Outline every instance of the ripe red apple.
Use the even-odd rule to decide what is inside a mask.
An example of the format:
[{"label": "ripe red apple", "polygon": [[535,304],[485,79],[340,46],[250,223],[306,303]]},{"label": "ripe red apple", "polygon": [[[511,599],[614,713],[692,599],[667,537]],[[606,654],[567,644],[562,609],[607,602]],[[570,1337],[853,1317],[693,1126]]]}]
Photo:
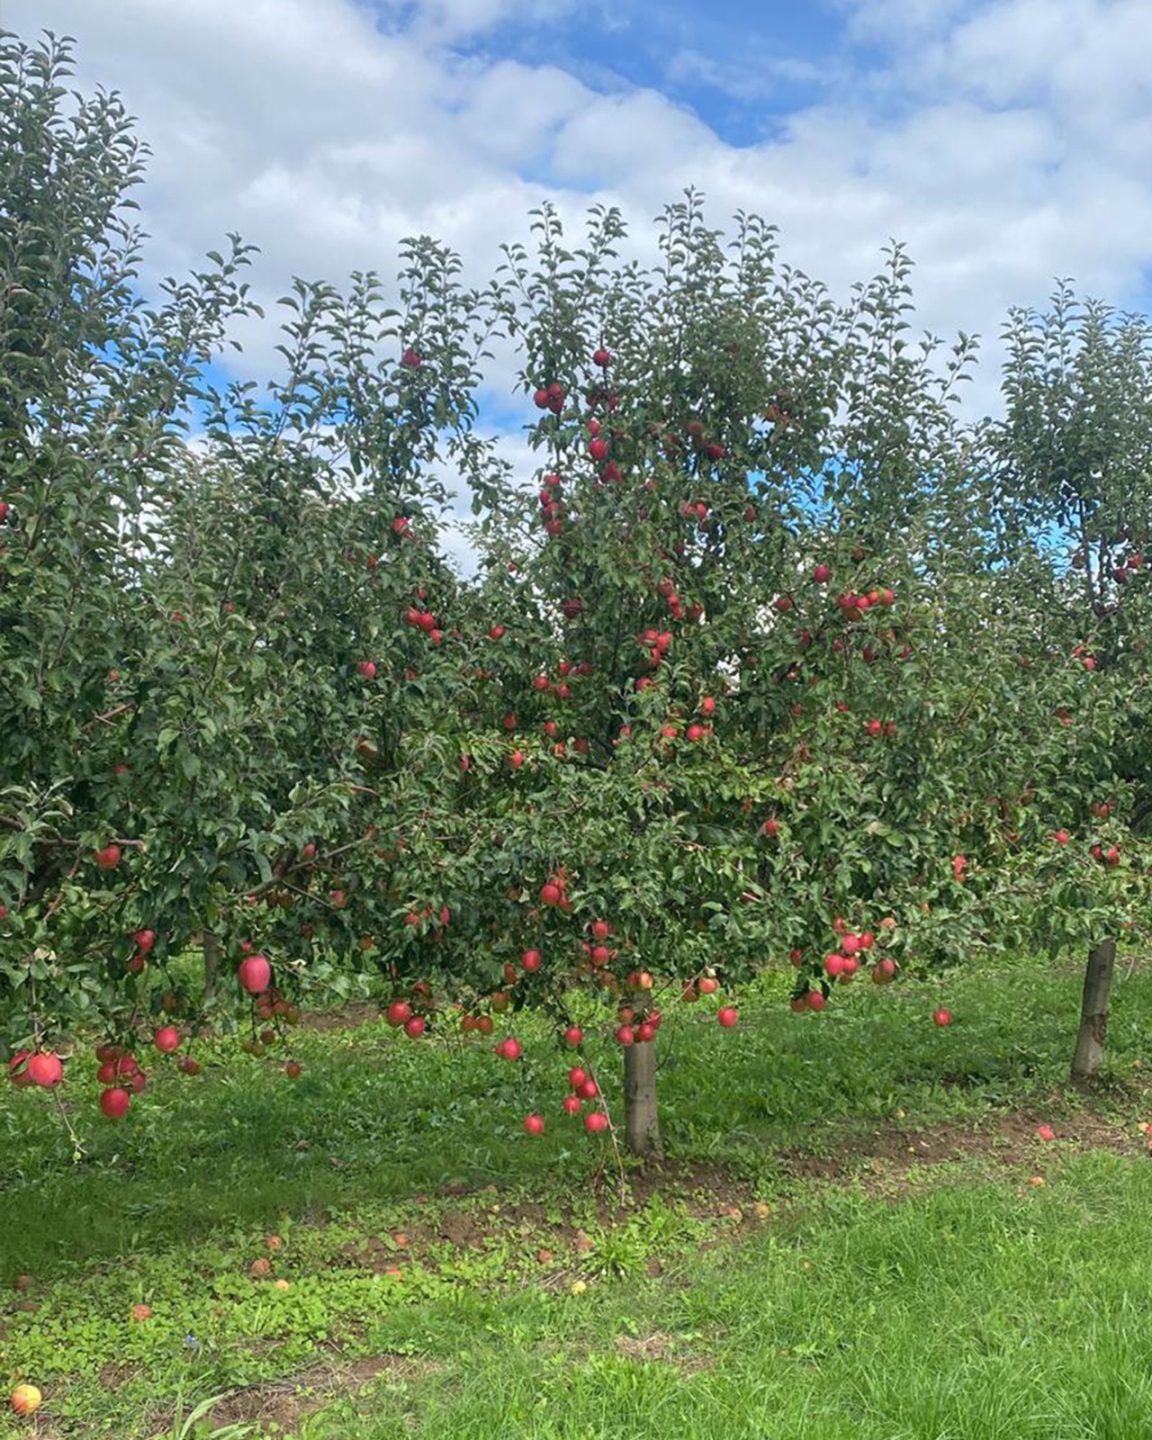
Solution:
[{"label": "ripe red apple", "polygon": [[1056,1137],[1053,1128],[1047,1124],[1042,1124],[1037,1127],[1036,1135],[1039,1139],[1046,1142],[1055,1140]]},{"label": "ripe red apple", "polygon": [[110,1119],[121,1119],[127,1112],[131,1102],[131,1095],[124,1088],[116,1087],[103,1090],[99,1099],[100,1110]]},{"label": "ripe red apple", "polygon": [[780,833],[781,827],[781,822],[774,817],[770,817],[763,822],[762,830],[764,834],[770,837],[775,837]]},{"label": "ripe red apple", "polygon": [[63,1065],[58,1056],[51,1052],[36,1052],[28,1061],[27,1070],[32,1083],[45,1088],[53,1088],[63,1079]]},{"label": "ripe red apple", "polygon": [[602,438],[597,437],[590,440],[588,446],[588,451],[590,456],[593,461],[598,463],[606,459],[609,449],[608,442]]},{"label": "ripe red apple", "polygon": [[609,1118],[603,1111],[592,1111],[585,1115],[584,1122],[586,1131],[591,1134],[601,1134],[609,1128]]},{"label": "ripe red apple", "polygon": [[159,1029],[155,1032],[154,1041],[157,1049],[164,1054],[174,1053],[179,1047],[182,1040],[179,1030],[173,1026],[167,1026]]},{"label": "ripe red apple", "polygon": [[190,1076],[195,1076],[201,1073],[202,1066],[197,1060],[190,1056],[183,1056],[178,1060],[177,1064],[181,1072]]},{"label": "ripe red apple", "polygon": [[98,868],[107,871],[117,868],[121,862],[122,854],[120,847],[114,844],[110,844],[93,853],[93,858]]},{"label": "ripe red apple", "polygon": [[241,986],[246,992],[254,995],[261,994],[270,987],[272,975],[270,963],[266,957],[260,954],[253,954],[245,957],[238,969],[238,975]]},{"label": "ripe red apple", "polygon": [[558,906],[562,898],[562,893],[559,887],[551,882],[547,882],[540,888],[539,897],[542,904],[550,906]]},{"label": "ripe red apple", "polygon": [[607,368],[611,362],[612,357],[608,351],[604,348],[600,347],[593,353],[592,360],[595,365],[601,368]]},{"label": "ripe red apple", "polygon": [[136,1322],[144,1322],[151,1318],[153,1314],[151,1307],[146,1304],[137,1304],[131,1307],[130,1314],[130,1318]]},{"label": "ripe red apple", "polygon": [[411,1008],[405,1001],[396,1000],[389,1005],[386,1012],[386,1020],[388,1025],[394,1028],[399,1028],[405,1025],[412,1016]]},{"label": "ripe red apple", "polygon": [[817,584],[823,584],[829,581],[831,572],[829,567],[822,563],[815,566],[812,573],[813,579]]},{"label": "ripe red apple", "polygon": [[941,1007],[936,1010],[933,1015],[934,1023],[939,1027],[943,1028],[949,1026],[952,1022],[952,1014],[948,1009]]},{"label": "ripe red apple", "polygon": [[535,949],[528,949],[523,952],[521,959],[521,963],[524,970],[529,973],[535,973],[540,969],[542,962],[542,957],[540,951]]},{"label": "ripe red apple", "polygon": [[508,1037],[496,1045],[496,1052],[500,1057],[509,1061],[516,1061],[520,1059],[523,1053],[522,1044],[514,1037]]},{"label": "ripe red apple", "polygon": [[583,1099],[588,1100],[595,1099],[600,1092],[597,1082],[590,1077],[585,1079],[577,1089],[576,1093]]},{"label": "ripe red apple", "polygon": [[621,1045],[626,1047],[631,1046],[634,1042],[635,1036],[632,1027],[623,1023],[615,1031],[615,1039]]},{"label": "ripe red apple", "polygon": [[581,1112],[583,1105],[582,1099],[578,1096],[573,1094],[565,1095],[562,1101],[562,1106],[566,1114],[573,1116]]},{"label": "ripe red apple", "polygon": [[509,758],[509,763],[512,768],[517,769],[521,768],[525,761],[525,755],[521,750],[517,749]]},{"label": "ripe red apple", "polygon": [[807,993],[806,1000],[808,1008],[813,1011],[820,1012],[826,1007],[826,998],[821,990],[811,990]]},{"label": "ripe red apple", "polygon": [[369,660],[364,660],[358,663],[358,670],[361,676],[368,680],[374,680],[377,673],[377,668],[375,663]]},{"label": "ripe red apple", "polygon": [[583,1042],[583,1032],[581,1028],[577,1026],[569,1026],[564,1033],[564,1039],[566,1044],[571,1048],[578,1048]]},{"label": "ripe red apple", "polygon": [[284,1067],[284,1072],[287,1078],[294,1080],[299,1078],[302,1073],[302,1065],[297,1060],[289,1060]]},{"label": "ripe red apple", "polygon": [[421,1016],[413,1015],[404,1023],[404,1030],[408,1037],[413,1039],[422,1037],[426,1029],[426,1020]]},{"label": "ripe red apple", "polygon": [[570,1087],[574,1090],[578,1090],[585,1082],[588,1078],[586,1070],[580,1066],[570,1067],[568,1074],[568,1080]]},{"label": "ripe red apple", "polygon": [[544,1132],[545,1125],[543,1117],[536,1113],[533,1113],[526,1116],[523,1122],[523,1127],[526,1133],[531,1136],[541,1136]]},{"label": "ripe red apple", "polygon": [[148,929],[143,929],[132,932],[131,937],[141,954],[149,954],[154,947],[157,937],[156,931]]},{"label": "ripe red apple", "polygon": [[722,1028],[733,1028],[737,1023],[739,1018],[737,1008],[730,1006],[724,1006],[719,1009],[717,1013],[717,1019]]},{"label": "ripe red apple", "polygon": [[698,983],[698,990],[703,995],[710,995],[715,993],[718,989],[718,982],[714,977],[706,976],[700,979]]}]

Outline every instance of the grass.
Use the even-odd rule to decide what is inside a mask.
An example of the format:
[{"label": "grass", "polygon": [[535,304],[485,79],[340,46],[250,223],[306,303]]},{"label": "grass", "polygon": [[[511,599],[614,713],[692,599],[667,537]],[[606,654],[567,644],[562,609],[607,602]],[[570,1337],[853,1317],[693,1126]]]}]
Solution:
[{"label": "grass", "polygon": [[[311,1440],[664,1438],[715,1440],[1135,1440],[1152,1433],[1152,1331],[1146,1320],[1152,1170],[1137,1123],[1152,1115],[1141,1050],[1152,1019],[1152,971],[1120,981],[1111,1036],[1112,1081],[1090,1105],[1062,1091],[1079,990],[1076,971],[1032,960],[927,985],[856,986],[820,1017],[791,1016],[779,974],[742,999],[740,1027],[726,1034],[701,1007],[675,1007],[662,1032],[662,1109],[670,1163],[653,1177],[630,1172],[623,1200],[610,1147],[558,1113],[567,1061],[532,1020],[515,1019],[529,1061],[516,1067],[494,1059],[490,1041],[411,1042],[376,1021],[293,1036],[305,1075],[293,1084],[273,1062],[220,1051],[194,1080],[156,1064],[156,1081],[120,1126],[97,1116],[94,1082],[68,1080],[70,1118],[85,1147],[78,1162],[52,1096],[0,1093],[0,1280],[33,1279],[0,1310],[0,1380],[36,1382],[47,1398],[35,1420],[0,1419],[0,1435],[239,1438],[260,1433]],[[547,1135],[531,1141],[520,1126],[531,1108],[547,1115]],[[929,1016],[942,1001],[957,1019],[938,1031]],[[1035,1138],[1039,1118],[1056,1126],[1055,1143]],[[272,1274],[254,1279],[252,1260],[267,1257]],[[228,1396],[190,1420],[199,1401]]]}]

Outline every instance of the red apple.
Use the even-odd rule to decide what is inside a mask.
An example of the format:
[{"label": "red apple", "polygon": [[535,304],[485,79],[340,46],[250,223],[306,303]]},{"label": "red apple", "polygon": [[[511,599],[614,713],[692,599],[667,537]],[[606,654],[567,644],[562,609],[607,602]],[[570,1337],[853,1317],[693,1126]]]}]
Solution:
[{"label": "red apple", "polygon": [[388,1025],[394,1028],[401,1028],[413,1015],[410,1007],[405,1001],[396,1000],[389,1005],[386,1012],[386,1020]]},{"label": "red apple", "polygon": [[247,955],[240,965],[238,971],[239,980],[243,989],[250,994],[260,994],[268,989],[272,978],[271,965],[267,958],[260,954]]},{"label": "red apple", "polygon": [[122,856],[121,848],[114,844],[110,844],[94,853],[93,858],[98,868],[108,871],[115,869],[119,866]]},{"label": "red apple", "polygon": [[543,1134],[545,1127],[543,1117],[535,1113],[526,1116],[523,1122],[523,1127],[526,1133],[531,1136],[539,1136]]},{"label": "red apple", "polygon": [[131,1102],[131,1095],[124,1088],[116,1087],[103,1090],[99,1099],[99,1104],[104,1115],[111,1119],[121,1119],[127,1112]]},{"label": "red apple", "polygon": [[173,1026],[167,1026],[159,1029],[155,1032],[154,1041],[157,1049],[164,1054],[172,1054],[178,1049],[181,1042],[181,1036],[179,1030]]},{"label": "red apple", "polygon": [[952,1022],[952,1014],[948,1009],[941,1007],[936,1010],[933,1015],[934,1023],[939,1027],[943,1028],[949,1026]]},{"label": "red apple", "polygon": [[63,1079],[63,1065],[59,1057],[50,1052],[37,1052],[29,1059],[27,1069],[29,1077],[34,1084],[44,1088],[53,1088]]}]

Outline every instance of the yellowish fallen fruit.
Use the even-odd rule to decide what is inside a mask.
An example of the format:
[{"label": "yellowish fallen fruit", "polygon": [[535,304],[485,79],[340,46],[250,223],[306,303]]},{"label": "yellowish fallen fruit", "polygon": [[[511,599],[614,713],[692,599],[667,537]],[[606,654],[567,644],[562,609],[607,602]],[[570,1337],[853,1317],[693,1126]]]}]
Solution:
[{"label": "yellowish fallen fruit", "polygon": [[764,1202],[758,1202],[755,1206],[755,1213],[758,1218],[763,1219],[769,1218],[772,1214],[772,1210],[770,1205]]},{"label": "yellowish fallen fruit", "polygon": [[273,1281],[273,1288],[278,1291],[288,1291],[291,1287],[291,1283],[286,1279],[280,1278]]},{"label": "yellowish fallen fruit", "polygon": [[587,1290],[587,1285],[585,1281],[581,1280],[575,1280],[570,1287],[570,1293],[575,1296],[583,1295]]},{"label": "yellowish fallen fruit", "polygon": [[42,1402],[42,1393],[36,1386],[28,1384],[21,1384],[14,1388],[10,1398],[10,1403],[12,1410],[21,1415],[29,1415],[38,1409]]}]

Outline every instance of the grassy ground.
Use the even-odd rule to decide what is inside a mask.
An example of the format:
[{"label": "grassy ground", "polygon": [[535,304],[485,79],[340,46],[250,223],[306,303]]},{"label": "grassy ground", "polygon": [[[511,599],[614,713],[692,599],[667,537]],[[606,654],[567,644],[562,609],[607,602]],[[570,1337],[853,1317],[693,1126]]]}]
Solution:
[{"label": "grassy ground", "polygon": [[[1142,1049],[1152,1031],[1152,971],[1121,979],[1112,1031],[1113,1082],[1089,1105],[1062,1091],[1078,994],[1076,970],[1032,962],[930,986],[856,987],[820,1017],[791,1016],[780,975],[743,1000],[740,1028],[725,1034],[701,1008],[679,1007],[662,1030],[662,1107],[670,1161],[654,1173],[619,1175],[611,1148],[558,1111],[567,1061],[531,1023],[516,1022],[529,1062],[515,1067],[494,1058],[490,1042],[412,1042],[370,1019],[298,1035],[304,1077],[290,1083],[275,1064],[228,1052],[195,1079],[164,1072],[120,1126],[97,1116],[94,1083],[69,1081],[72,1122],[86,1146],[78,1161],[51,1096],[0,1093],[0,1282],[0,1380],[41,1385],[46,1403],[34,1420],[0,1419],[0,1436],[282,1435],[314,1440],[660,1439],[705,1440],[1135,1440],[1152,1435],[1152,1265],[1146,1245],[1152,1170],[1139,1124],[1152,1115]],[[533,1108],[547,1116],[547,1135],[529,1140],[520,1121]],[[947,1031],[932,1026],[931,1010],[943,1000],[957,1017]],[[199,1422],[186,1417],[197,1401],[221,1396]]]}]

